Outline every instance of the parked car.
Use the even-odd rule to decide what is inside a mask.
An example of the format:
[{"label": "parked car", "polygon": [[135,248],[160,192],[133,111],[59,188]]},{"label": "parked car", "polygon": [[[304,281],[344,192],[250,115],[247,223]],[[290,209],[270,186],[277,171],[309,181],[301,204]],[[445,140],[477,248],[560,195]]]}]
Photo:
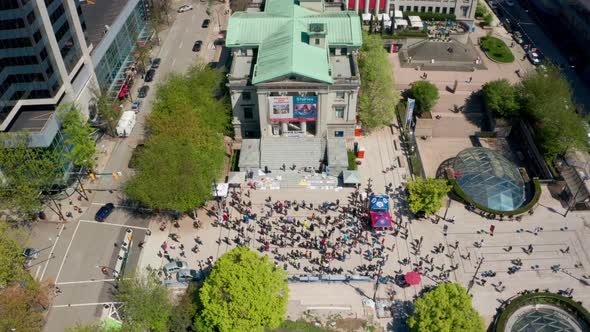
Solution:
[{"label": "parked car", "polygon": [[145,85],[139,89],[138,96],[138,98],[145,98],[147,95],[149,91],[149,86]]},{"label": "parked car", "polygon": [[522,33],[519,31],[515,31],[513,35],[514,40],[519,44],[522,44],[523,42]]},{"label": "parked car", "polygon": [[507,0],[505,1],[506,5],[507,5],[511,7],[514,6],[514,1],[512,0]]},{"label": "parked car", "polygon": [[114,204],[112,203],[107,203],[100,208],[95,215],[95,220],[98,222],[104,222],[111,213],[113,212],[114,208]]},{"label": "parked car", "polygon": [[161,58],[157,58],[153,59],[151,64],[151,68],[155,68],[153,69],[159,68],[159,66],[161,62]]},{"label": "parked car", "polygon": [[204,28],[208,28],[208,27],[210,23],[210,19],[205,19],[203,22],[201,27]]},{"label": "parked car", "polygon": [[36,259],[39,255],[39,251],[35,249],[31,248],[27,248],[23,251],[22,255],[27,259]]},{"label": "parked car", "polygon": [[199,271],[192,269],[182,269],[180,270],[179,270],[177,275],[177,279],[179,282],[198,281],[203,279],[204,278],[203,274]]},{"label": "parked car", "polygon": [[526,53],[529,60],[534,65],[538,65],[542,62],[541,61],[539,57],[538,53],[530,51]]},{"label": "parked car", "polygon": [[201,50],[202,42],[201,40],[197,40],[194,44],[192,50],[194,52],[199,52]]},{"label": "parked car", "polygon": [[497,3],[496,5],[495,1],[492,1],[490,0],[488,3],[490,7],[494,10],[497,8]]},{"label": "parked car", "polygon": [[163,270],[165,274],[169,275],[182,269],[187,269],[188,265],[186,262],[182,261],[174,261],[167,264],[163,267]]},{"label": "parked car", "polygon": [[141,110],[142,102],[141,100],[137,100],[133,102],[132,106],[132,110],[137,113]]},{"label": "parked car", "polygon": [[193,10],[193,6],[191,5],[183,5],[181,6],[177,9],[178,14],[179,13],[182,13],[188,11]]},{"label": "parked car", "polygon": [[155,69],[151,69],[149,70],[148,70],[145,76],[144,82],[149,82],[153,81],[153,79],[155,75]]}]

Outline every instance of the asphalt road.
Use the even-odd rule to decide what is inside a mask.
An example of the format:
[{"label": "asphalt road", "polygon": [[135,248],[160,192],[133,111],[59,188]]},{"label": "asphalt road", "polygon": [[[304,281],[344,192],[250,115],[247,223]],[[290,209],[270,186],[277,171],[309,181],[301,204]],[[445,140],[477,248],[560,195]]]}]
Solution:
[{"label": "asphalt road", "polygon": [[531,41],[533,46],[539,49],[541,54],[554,63],[559,65],[563,65],[562,71],[568,79],[573,90],[575,102],[582,105],[586,113],[590,112],[590,89],[580,78],[576,72],[568,65],[568,59],[566,54],[562,52],[555,42],[551,39],[535,21],[527,9],[522,7],[518,1],[514,1],[514,6],[508,6],[504,1],[496,2],[499,8],[495,11],[502,10],[504,13],[504,17],[500,18],[503,22],[507,17],[514,24],[516,24],[519,30]]},{"label": "asphalt road", "polygon": [[[105,275],[100,271],[101,266],[114,267],[119,249],[114,243],[123,241],[127,227],[134,230],[133,246],[126,269],[135,269],[141,253],[137,245],[144,237],[148,222],[122,205],[123,196],[117,191],[94,191],[90,196],[91,202],[90,208],[81,216],[80,221],[65,224],[49,223],[41,223],[35,226],[31,233],[31,246],[41,250],[41,254],[30,266],[30,273],[38,280],[52,280],[62,292],[54,298],[54,304],[49,311],[44,331],[51,332],[60,332],[78,322],[89,322],[98,320],[103,313],[103,305],[112,303],[113,275]],[[144,122],[151,109],[151,102],[156,90],[156,85],[172,72],[182,72],[196,62],[211,58],[215,52],[212,48],[213,42],[217,36],[220,27],[212,17],[212,23],[207,30],[200,27],[206,16],[206,2],[193,1],[194,10],[178,14],[174,13],[175,18],[169,30],[161,33],[163,43],[153,56],[163,58],[153,82],[149,83],[151,90],[143,103],[143,110],[139,113],[137,124],[130,136],[117,142],[103,173],[123,172],[125,180],[129,173],[127,165],[135,146],[144,140]],[[103,223],[94,222],[94,215],[102,204],[113,201],[117,207],[111,216]],[[106,179],[99,184],[107,189],[115,189],[122,183],[112,179]],[[203,49],[197,53],[192,51],[193,43],[197,40],[203,40]],[[136,84],[136,90],[143,84]]]}]

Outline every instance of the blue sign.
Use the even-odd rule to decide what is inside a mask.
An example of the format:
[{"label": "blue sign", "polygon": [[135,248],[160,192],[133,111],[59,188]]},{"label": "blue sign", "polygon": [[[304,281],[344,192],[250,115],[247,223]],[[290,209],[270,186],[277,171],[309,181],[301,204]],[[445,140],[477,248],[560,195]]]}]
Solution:
[{"label": "blue sign", "polygon": [[302,121],[313,121],[317,120],[317,108],[318,96],[293,96],[293,118]]}]

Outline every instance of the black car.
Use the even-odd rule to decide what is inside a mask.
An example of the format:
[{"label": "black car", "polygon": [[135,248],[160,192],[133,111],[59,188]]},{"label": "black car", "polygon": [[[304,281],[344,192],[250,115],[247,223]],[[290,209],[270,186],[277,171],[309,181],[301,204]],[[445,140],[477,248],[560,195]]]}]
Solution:
[{"label": "black car", "polygon": [[205,19],[203,22],[201,27],[204,28],[208,28],[209,24],[210,24],[210,20],[209,19]]},{"label": "black car", "polygon": [[155,75],[155,69],[151,69],[149,70],[148,70],[145,76],[145,82],[149,82],[153,81],[153,79]]},{"label": "black car", "polygon": [[193,52],[199,52],[201,50],[202,42],[203,41],[199,40],[195,42],[192,49]]},{"label": "black car", "polygon": [[114,207],[113,203],[108,203],[104,205],[96,212],[95,219],[98,222],[104,222],[109,215],[111,214],[114,209]]},{"label": "black car", "polygon": [[149,91],[149,86],[145,85],[139,89],[138,96],[138,98],[145,98],[147,95]]},{"label": "black car", "polygon": [[155,68],[159,68],[159,66],[161,62],[161,58],[156,58],[152,60],[151,67],[155,69]]}]

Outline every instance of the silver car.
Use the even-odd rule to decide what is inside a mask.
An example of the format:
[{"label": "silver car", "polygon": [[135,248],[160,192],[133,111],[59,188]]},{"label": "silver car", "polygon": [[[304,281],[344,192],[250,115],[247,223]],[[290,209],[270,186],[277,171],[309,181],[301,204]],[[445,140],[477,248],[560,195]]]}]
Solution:
[{"label": "silver car", "polygon": [[179,282],[198,281],[203,279],[203,274],[199,271],[192,269],[183,269],[179,270],[177,275],[177,279]]},{"label": "silver car", "polygon": [[188,264],[186,262],[182,261],[174,261],[167,264],[163,267],[163,270],[165,274],[169,275],[182,269],[186,269],[188,268]]},{"label": "silver car", "polygon": [[184,6],[180,6],[177,11],[178,13],[182,13],[190,10],[194,10],[193,9],[192,5],[182,5]]}]

